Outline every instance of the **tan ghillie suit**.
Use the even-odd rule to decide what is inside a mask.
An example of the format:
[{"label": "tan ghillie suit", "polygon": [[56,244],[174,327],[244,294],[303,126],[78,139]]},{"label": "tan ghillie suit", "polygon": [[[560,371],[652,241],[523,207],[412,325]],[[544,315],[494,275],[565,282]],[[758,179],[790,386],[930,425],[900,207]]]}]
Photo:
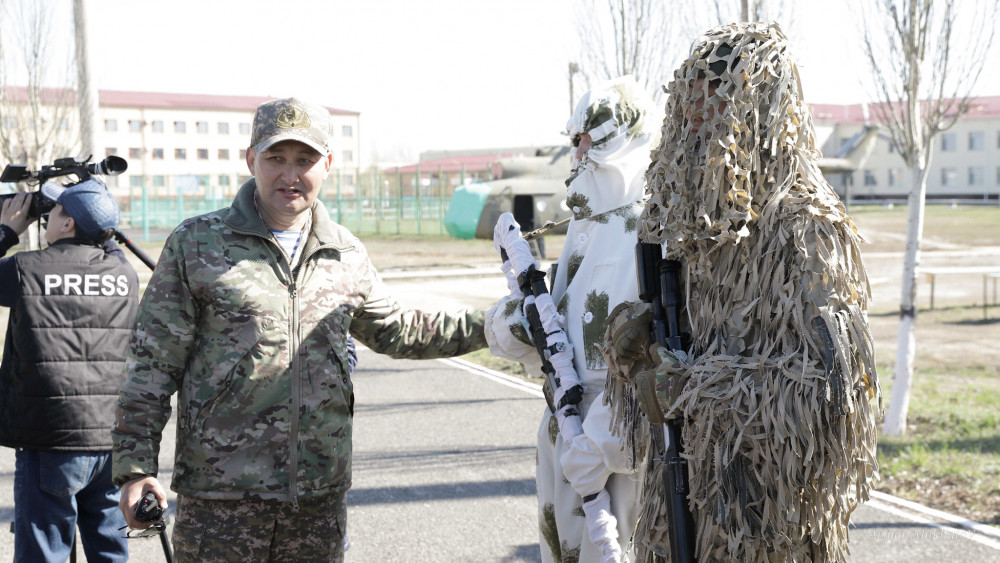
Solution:
[{"label": "tan ghillie suit", "polygon": [[[687,361],[660,371],[658,390],[664,412],[684,419],[683,439],[691,489],[689,500],[697,530],[697,555],[700,561],[843,561],[846,557],[850,513],[866,499],[878,473],[876,458],[876,407],[881,404],[872,340],[867,321],[870,290],[858,247],[862,240],[845,209],[817,167],[818,156],[810,114],[802,99],[797,70],[787,54],[787,40],[775,24],[722,25],[703,36],[670,82],[662,139],[646,178],[651,197],[640,219],[639,240],[663,244],[666,258],[681,261],[686,323],[692,336]],[[668,552],[660,480],[648,477],[638,539],[640,560],[651,561]],[[627,427],[624,435],[641,446],[646,437],[625,379],[631,366],[609,350],[610,362],[620,379],[607,387]],[[682,378],[683,392],[668,405],[663,392],[667,378]],[[696,134],[690,126],[704,117]]]}]

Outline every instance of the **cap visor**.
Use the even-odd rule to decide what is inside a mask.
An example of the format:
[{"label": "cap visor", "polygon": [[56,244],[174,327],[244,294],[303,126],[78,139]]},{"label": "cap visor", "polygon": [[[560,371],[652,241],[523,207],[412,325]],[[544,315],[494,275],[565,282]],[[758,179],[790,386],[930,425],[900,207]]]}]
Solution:
[{"label": "cap visor", "polygon": [[258,143],[254,148],[255,152],[260,153],[266,151],[274,145],[280,142],[291,140],[300,142],[309,146],[321,154],[328,154],[329,150],[315,141],[304,136],[292,133],[285,133],[287,134],[276,135]]},{"label": "cap visor", "polygon": [[53,181],[45,182],[41,187],[41,191],[42,195],[54,202],[58,202],[59,197],[65,192],[67,188]]}]

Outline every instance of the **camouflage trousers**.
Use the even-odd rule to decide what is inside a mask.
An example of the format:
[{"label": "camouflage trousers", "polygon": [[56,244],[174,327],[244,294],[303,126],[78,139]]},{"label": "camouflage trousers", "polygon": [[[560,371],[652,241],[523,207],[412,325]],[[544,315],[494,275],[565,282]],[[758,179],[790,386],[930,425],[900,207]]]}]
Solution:
[{"label": "camouflage trousers", "polygon": [[289,502],[273,500],[209,500],[182,495],[178,497],[176,515],[172,537],[175,559],[178,563],[197,562],[344,562],[347,507],[345,493],[337,493],[298,501],[298,510]]}]

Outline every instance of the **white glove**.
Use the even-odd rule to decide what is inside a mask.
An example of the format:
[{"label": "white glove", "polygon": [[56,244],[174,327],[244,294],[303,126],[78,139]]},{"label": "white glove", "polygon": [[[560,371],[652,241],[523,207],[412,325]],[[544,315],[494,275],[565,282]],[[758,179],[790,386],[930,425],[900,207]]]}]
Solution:
[{"label": "white glove", "polygon": [[510,212],[501,214],[494,229],[494,246],[498,253],[505,249],[513,268],[513,273],[515,277],[526,271],[533,264],[537,270],[541,266],[532,256],[528,242],[521,237],[519,225]]},{"label": "white glove", "polygon": [[617,521],[610,509],[610,498],[606,490],[602,489],[595,498],[588,502],[583,503],[583,509],[586,517],[589,540],[602,549],[601,563],[620,563],[622,559],[622,552],[618,540]]}]

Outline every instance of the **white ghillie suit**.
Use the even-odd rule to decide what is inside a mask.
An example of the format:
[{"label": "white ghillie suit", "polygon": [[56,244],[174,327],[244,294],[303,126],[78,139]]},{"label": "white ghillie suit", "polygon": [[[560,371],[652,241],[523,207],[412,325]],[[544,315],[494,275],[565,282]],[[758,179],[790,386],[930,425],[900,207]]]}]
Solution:
[{"label": "white ghillie suit", "polygon": [[[701,37],[669,85],[662,139],[646,177],[651,196],[640,218],[639,239],[664,245],[666,258],[681,261],[686,324],[692,336],[687,362],[667,368],[656,389],[664,413],[684,417],[683,438],[700,561],[842,561],[846,559],[849,516],[866,499],[878,475],[876,456],[876,419],[882,404],[868,319],[870,290],[859,250],[860,237],[851,218],[817,167],[818,155],[810,112],[803,101],[798,73],[787,52],[788,42],[776,24],[755,23],[721,26]],[[646,498],[650,542],[640,555],[653,560],[652,547],[665,550],[660,498]],[[666,379],[680,377],[684,390],[668,405]]]},{"label": "white ghillie suit", "polygon": [[[638,512],[639,477],[610,428],[610,411],[603,398],[607,368],[602,351],[606,319],[610,310],[622,301],[637,299],[634,252],[637,219],[643,207],[644,178],[660,115],[632,78],[621,78],[602,85],[583,96],[568,124],[570,136],[590,134],[593,146],[579,162],[574,159],[573,174],[568,181],[567,203],[573,211],[563,250],[556,265],[551,292],[573,351],[572,363],[585,389],[579,408],[584,432],[567,444],[563,440],[555,418],[546,408],[538,431],[538,466],[536,472],[542,561],[602,561],[601,553],[588,538],[581,498],[605,489],[610,497],[610,512],[617,519],[618,541],[626,551]],[[493,354],[523,362],[532,373],[539,373],[540,361],[523,325],[522,300],[517,294],[501,299],[487,314],[486,333]]]}]

